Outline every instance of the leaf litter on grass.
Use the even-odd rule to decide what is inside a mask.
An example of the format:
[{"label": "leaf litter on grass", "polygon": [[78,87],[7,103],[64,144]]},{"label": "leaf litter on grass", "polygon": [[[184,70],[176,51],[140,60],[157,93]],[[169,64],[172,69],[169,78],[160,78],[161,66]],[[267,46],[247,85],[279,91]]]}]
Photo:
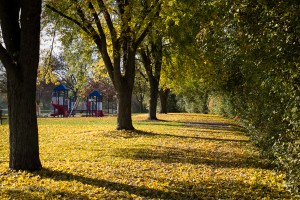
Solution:
[{"label": "leaf litter on grass", "polygon": [[1,199],[287,199],[291,198],[285,188],[284,175],[266,167],[260,159],[258,152],[253,146],[239,125],[234,121],[215,115],[187,114],[163,114],[157,116],[162,121],[147,121],[145,114],[133,116],[134,125],[138,131],[115,131],[116,118],[99,118],[39,119],[40,155],[44,169],[38,172],[16,172],[7,169],[8,163],[8,126],[1,126],[0,133],[0,195]]}]

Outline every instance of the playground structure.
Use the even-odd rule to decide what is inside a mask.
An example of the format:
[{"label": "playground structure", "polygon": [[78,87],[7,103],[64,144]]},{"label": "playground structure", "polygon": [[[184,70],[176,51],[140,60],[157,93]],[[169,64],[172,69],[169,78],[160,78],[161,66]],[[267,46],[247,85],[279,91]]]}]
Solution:
[{"label": "playground structure", "polygon": [[69,100],[68,95],[69,88],[62,84],[61,84],[53,89],[54,90],[52,94],[52,99],[51,103],[54,109],[52,114],[50,115],[55,117],[58,116],[67,117],[69,108],[68,107]]},{"label": "playground structure", "polygon": [[66,117],[74,116],[77,113],[86,113],[86,116],[103,117],[104,115],[102,109],[102,96],[103,96],[99,91],[95,90],[91,93],[88,96],[85,101],[81,100],[80,102],[79,98],[75,99],[74,97],[69,97],[68,94],[69,88],[62,84],[61,84],[53,89],[51,105],[52,104],[53,107],[53,113],[51,113],[51,116]]}]

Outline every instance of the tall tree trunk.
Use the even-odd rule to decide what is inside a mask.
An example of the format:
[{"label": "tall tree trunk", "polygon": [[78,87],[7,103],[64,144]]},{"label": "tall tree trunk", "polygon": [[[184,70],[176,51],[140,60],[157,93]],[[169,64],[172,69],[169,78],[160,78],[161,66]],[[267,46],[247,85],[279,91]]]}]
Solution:
[{"label": "tall tree trunk", "polygon": [[209,113],[208,102],[208,91],[206,90],[203,95],[202,100],[203,105],[202,108],[202,113],[207,114]]},{"label": "tall tree trunk", "polygon": [[37,70],[39,61],[39,54],[40,24],[41,4],[41,0],[25,0],[21,1],[0,1],[0,20],[3,39],[5,44],[5,49],[0,42],[0,58],[6,68],[7,74],[8,110],[9,115],[10,143],[9,168],[16,170],[37,170],[41,169],[41,165],[39,157],[38,134],[35,103]]},{"label": "tall tree trunk", "polygon": [[124,68],[127,70],[123,76],[119,71],[114,73],[114,85],[116,89],[117,95],[117,108],[118,112],[117,117],[117,130],[123,130],[121,129],[130,130],[134,130],[134,128],[132,124],[131,109],[132,105],[131,104],[135,75],[135,51],[130,50],[122,57],[126,57],[126,61],[124,61]]},{"label": "tall tree trunk", "polygon": [[136,98],[139,104],[140,112],[141,113],[145,112],[144,111],[144,98],[143,94],[139,93],[141,94],[136,95]]},{"label": "tall tree trunk", "polygon": [[162,37],[160,36],[158,31],[150,32],[156,36],[153,40],[154,41],[150,41],[150,45],[145,45],[144,48],[141,48],[140,52],[142,59],[144,68],[145,68],[150,85],[150,100],[149,104],[150,106],[148,115],[148,119],[151,120],[157,120],[156,112],[157,110],[157,102],[159,86],[160,75],[162,63]]},{"label": "tall tree trunk", "polygon": [[140,112],[141,113],[143,113],[145,109],[144,108],[144,97],[145,85],[143,88],[141,83],[139,80],[137,83],[138,94],[136,94],[136,98],[139,104]]},{"label": "tall tree trunk", "polygon": [[167,102],[170,91],[170,89],[160,89],[159,93],[160,99],[160,113],[162,113],[167,114]]},{"label": "tall tree trunk", "polygon": [[140,102],[140,113],[143,113],[144,111],[144,102],[143,104],[144,98],[141,96],[143,96],[141,93],[140,97],[141,95],[140,99],[139,104]]},{"label": "tall tree trunk", "polygon": [[125,84],[120,86],[122,87],[118,89],[117,94],[117,108],[118,112],[117,117],[117,130],[123,130],[121,129],[130,130],[134,130],[134,128],[132,124],[131,109],[132,92],[132,88],[129,87]]},{"label": "tall tree trunk", "polygon": [[19,73],[13,74],[8,73],[8,97],[9,107],[8,105],[9,115],[10,139],[10,153],[9,168],[17,170],[39,170],[41,167],[39,156],[38,135],[37,120],[36,116],[35,93],[35,79],[28,77],[23,77],[24,79],[20,78],[22,75],[20,71]]},{"label": "tall tree trunk", "polygon": [[159,82],[154,78],[150,78],[149,80],[150,84],[150,106],[148,115],[148,119],[151,120],[157,120],[156,112],[157,110],[158,91]]}]

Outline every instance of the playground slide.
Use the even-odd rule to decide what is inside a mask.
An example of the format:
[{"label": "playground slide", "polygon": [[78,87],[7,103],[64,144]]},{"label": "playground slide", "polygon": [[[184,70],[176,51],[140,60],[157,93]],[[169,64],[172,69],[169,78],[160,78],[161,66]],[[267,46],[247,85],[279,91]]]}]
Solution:
[{"label": "playground slide", "polygon": [[68,116],[67,109],[60,105],[56,104],[51,103],[53,104],[52,105],[56,110],[57,108],[57,112],[53,114],[50,115],[52,116],[56,116],[63,115],[63,117],[67,117]]},{"label": "playground slide", "polygon": [[98,111],[100,110],[96,111],[94,111],[94,115],[97,117],[103,117],[104,115],[102,110]]}]

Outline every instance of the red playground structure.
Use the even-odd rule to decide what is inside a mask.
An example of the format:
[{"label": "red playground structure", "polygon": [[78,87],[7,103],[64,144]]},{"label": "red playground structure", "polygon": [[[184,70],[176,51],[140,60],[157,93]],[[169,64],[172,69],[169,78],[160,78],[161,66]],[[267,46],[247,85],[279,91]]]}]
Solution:
[{"label": "red playground structure", "polygon": [[56,117],[57,116],[68,117],[68,107],[69,101],[68,94],[69,88],[62,84],[60,84],[60,85],[54,88],[54,91],[52,95],[52,99],[51,103],[54,109],[52,114],[50,115]]}]

